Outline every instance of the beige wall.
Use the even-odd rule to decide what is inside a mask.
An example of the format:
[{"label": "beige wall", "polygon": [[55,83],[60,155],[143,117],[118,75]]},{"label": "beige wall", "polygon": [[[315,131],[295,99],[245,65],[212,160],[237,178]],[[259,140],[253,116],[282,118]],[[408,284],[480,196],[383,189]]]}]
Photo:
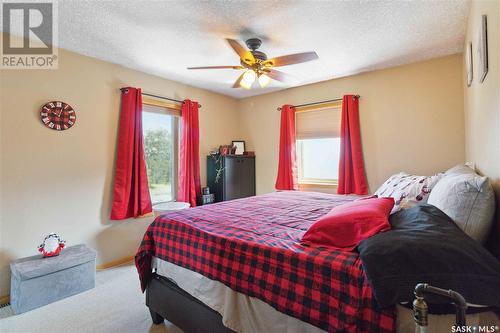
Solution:
[{"label": "beige wall", "polygon": [[[240,137],[236,100],[220,95],[73,53],[61,50],[58,70],[1,71],[1,179],[0,276],[0,296],[9,294],[9,261],[15,258],[36,254],[36,249],[46,233],[59,232],[68,244],[85,243],[98,250],[98,263],[104,263],[135,254],[142,235],[152,218],[114,222],[109,220],[119,108],[119,88],[127,85],[141,87],[144,91],[180,99],[189,98],[199,101],[203,106],[200,112],[200,146],[202,183],[205,183],[205,155],[214,147]],[[68,131],[58,132],[50,130],[41,125],[39,118],[39,107],[50,100],[61,100],[70,104],[77,112],[77,124]]]},{"label": "beige wall", "polygon": [[[500,1],[472,1],[467,28],[466,43],[473,42],[474,76],[471,87],[467,87],[464,80],[463,86],[464,92],[465,127],[466,131],[466,159],[475,163],[478,170],[490,178],[494,185],[498,202],[500,197],[500,48]],[[482,14],[487,14],[488,37],[489,71],[483,83],[479,83],[479,69],[476,50],[478,43],[478,31]],[[492,240],[500,257],[500,213],[497,208],[496,231]]]},{"label": "beige wall", "polygon": [[275,108],[286,103],[295,104],[331,99],[350,93],[361,94],[360,105],[361,131],[366,171],[371,191],[375,190],[391,174],[402,170],[417,174],[434,174],[464,160],[464,131],[462,69],[462,55],[454,55],[446,57],[399,67],[371,72],[354,76],[304,86],[242,100],[240,104],[243,135],[248,141],[248,148],[256,151],[257,193],[273,192],[277,169],[280,113]]}]

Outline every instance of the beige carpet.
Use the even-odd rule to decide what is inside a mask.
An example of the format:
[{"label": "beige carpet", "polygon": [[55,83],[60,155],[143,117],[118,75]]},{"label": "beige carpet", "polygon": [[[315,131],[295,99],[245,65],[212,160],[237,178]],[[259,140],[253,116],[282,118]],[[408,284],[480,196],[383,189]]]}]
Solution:
[{"label": "beige carpet", "polygon": [[96,288],[20,315],[13,315],[10,307],[0,308],[0,333],[21,332],[25,333],[38,332],[48,332],[52,333],[65,332],[122,332],[139,333],[143,332],[160,333],[182,333],[182,331],[170,323],[166,322],[161,325],[153,325],[145,301],[144,295],[140,292],[138,276],[134,266],[130,264],[97,272]]}]

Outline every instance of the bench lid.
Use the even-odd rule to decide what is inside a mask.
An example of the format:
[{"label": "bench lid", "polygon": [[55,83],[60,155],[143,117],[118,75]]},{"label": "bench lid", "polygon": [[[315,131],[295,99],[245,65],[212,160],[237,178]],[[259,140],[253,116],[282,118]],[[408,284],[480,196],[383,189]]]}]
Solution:
[{"label": "bench lid", "polygon": [[58,256],[44,258],[41,254],[12,261],[10,264],[12,274],[18,277],[22,280],[26,280],[42,276],[76,266],[96,259],[96,251],[83,244],[80,244],[62,249]]}]

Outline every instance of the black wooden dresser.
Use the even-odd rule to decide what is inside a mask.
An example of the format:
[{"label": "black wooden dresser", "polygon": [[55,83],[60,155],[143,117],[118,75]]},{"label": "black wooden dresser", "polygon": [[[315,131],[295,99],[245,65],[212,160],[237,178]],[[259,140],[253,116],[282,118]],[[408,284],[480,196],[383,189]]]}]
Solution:
[{"label": "black wooden dresser", "polygon": [[255,156],[235,155],[209,155],[207,158],[207,184],[210,188],[211,192],[215,194],[215,202],[225,201],[235,199],[254,196],[256,192],[255,181]]}]

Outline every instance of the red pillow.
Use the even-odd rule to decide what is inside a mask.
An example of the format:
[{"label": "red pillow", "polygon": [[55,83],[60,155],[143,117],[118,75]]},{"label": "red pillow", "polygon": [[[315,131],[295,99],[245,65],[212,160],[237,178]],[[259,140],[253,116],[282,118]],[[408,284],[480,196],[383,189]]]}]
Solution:
[{"label": "red pillow", "polygon": [[388,218],[394,205],[394,198],[366,198],[368,199],[354,201],[335,207],[328,213],[315,222],[307,231],[300,242],[305,245],[312,245],[321,246],[350,251],[354,250],[361,241],[370,237],[380,232],[390,230],[390,226]]}]

